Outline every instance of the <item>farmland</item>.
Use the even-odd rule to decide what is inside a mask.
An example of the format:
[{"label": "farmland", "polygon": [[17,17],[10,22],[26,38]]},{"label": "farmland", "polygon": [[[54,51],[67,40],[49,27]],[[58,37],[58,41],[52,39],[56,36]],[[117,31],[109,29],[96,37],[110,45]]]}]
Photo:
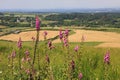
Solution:
[{"label": "farmland", "polygon": [[[82,36],[86,37],[85,38],[85,42],[101,42],[103,43],[97,46],[98,47],[120,47],[120,35],[119,33],[111,32],[96,31],[84,30],[70,29],[74,31],[72,32],[76,32],[75,33],[69,36],[69,41],[72,42],[80,42]],[[0,37],[0,40],[16,41],[18,41],[18,39],[20,36],[23,40],[24,41],[32,41],[32,39],[30,38],[35,37],[36,32],[34,31],[28,31],[26,32],[22,32],[18,34],[11,34]],[[56,31],[52,30],[54,31],[50,30],[52,31],[48,30],[42,30],[41,32],[40,30],[40,34],[39,38],[41,38],[38,40],[43,41],[44,39],[44,34],[43,36],[44,31],[47,31],[48,33],[48,39],[53,38],[57,36],[58,36],[59,32],[60,31]],[[52,42],[56,43],[58,43],[62,42],[58,39],[57,39]],[[35,29],[30,29],[33,30]],[[99,34],[99,38],[98,36]]]},{"label": "farmland", "polygon": [[[14,41],[18,41],[19,36],[20,37],[24,40],[22,41],[32,41],[32,39],[30,38],[35,37],[36,32],[34,31],[27,31],[29,32],[24,32],[17,34],[12,34],[0,37],[1,40],[7,40]],[[54,38],[56,35],[57,37],[58,31],[46,31],[50,34],[48,34],[48,40],[50,38]],[[41,31],[40,33],[40,37],[39,38],[41,39],[38,39],[43,41],[44,40],[44,36],[43,35],[44,31]]]}]

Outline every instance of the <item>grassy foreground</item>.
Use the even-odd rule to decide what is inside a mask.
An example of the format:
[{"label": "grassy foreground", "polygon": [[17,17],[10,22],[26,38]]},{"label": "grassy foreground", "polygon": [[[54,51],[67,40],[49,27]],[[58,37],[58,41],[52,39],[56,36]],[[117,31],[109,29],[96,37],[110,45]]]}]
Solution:
[{"label": "grassy foreground", "polygon": [[[69,54],[67,48],[62,46],[63,45],[59,43],[53,44],[56,47],[52,49],[48,49],[46,42],[39,42],[38,44],[38,48],[37,53],[40,53],[40,70],[38,73],[37,67],[39,66],[35,65],[35,72],[36,80],[38,75],[40,76],[41,80],[53,80],[53,79],[50,79],[50,77],[54,78],[54,80],[70,80],[68,79],[74,80],[120,80],[120,58],[120,49],[118,48],[96,48],[95,46],[101,43],[95,42],[76,43],[69,43]],[[17,42],[0,41],[0,80],[16,80],[20,79],[19,72],[17,66],[18,68],[18,53],[19,51],[17,47],[16,47]],[[22,57],[24,57],[25,52],[27,49],[30,53],[30,57],[33,58],[33,52],[34,42],[23,42],[21,52]],[[12,74],[11,67],[11,63],[8,58],[8,54],[9,55],[14,51],[16,51],[16,58],[14,58],[14,62],[13,65],[14,65],[13,70],[13,75],[10,74]],[[108,65],[107,66],[104,62],[104,55],[105,55],[107,50],[109,50],[110,54],[110,64]],[[22,77],[23,80],[27,80],[29,76],[24,69],[22,72],[23,76]],[[74,70],[69,70],[69,65],[71,65],[71,60],[74,60]],[[22,66],[25,68],[29,68],[28,63],[24,62],[21,62]],[[79,47],[78,52],[76,52],[75,53],[74,48],[77,44]],[[48,54],[50,63],[48,64],[46,61],[46,54]],[[79,73],[83,73],[81,74],[83,75],[81,79],[78,78]],[[80,58],[78,58],[78,57],[80,53]],[[36,59],[37,61],[37,58]],[[37,62],[36,63],[37,65]]]}]

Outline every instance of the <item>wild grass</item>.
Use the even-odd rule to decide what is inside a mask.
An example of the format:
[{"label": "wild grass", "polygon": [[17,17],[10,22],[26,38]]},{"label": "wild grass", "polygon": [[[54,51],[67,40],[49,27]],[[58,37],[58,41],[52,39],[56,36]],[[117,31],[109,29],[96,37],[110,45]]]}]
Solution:
[{"label": "wild grass", "polygon": [[[118,80],[120,79],[119,75],[120,75],[120,54],[119,55],[120,49],[118,48],[96,48],[95,46],[101,43],[99,42],[85,42],[84,44],[78,43],[72,42],[74,43],[69,43],[69,53],[71,57],[70,60],[67,61],[70,62],[72,58],[75,62],[75,69],[74,74],[72,80],[78,80],[78,76],[79,72],[82,72],[83,76],[82,80]],[[66,69],[65,64],[66,66],[69,64],[65,62],[66,60],[66,56],[67,52],[66,48],[63,48],[61,43],[52,44],[56,47],[54,49],[50,50],[47,48],[46,47],[45,42],[39,42],[38,45],[38,49],[37,53],[40,53],[40,75],[42,80],[43,80],[47,77],[44,77],[49,74],[43,72],[46,72],[46,64],[45,55],[46,57],[45,48],[46,48],[48,55],[49,53],[50,62],[49,66],[52,68],[52,72],[54,77],[54,80],[68,80],[66,77]],[[1,80],[7,80],[5,79],[13,80],[12,76],[11,75],[10,76],[11,72],[8,62],[8,55],[9,55],[15,50],[17,53],[18,55],[18,50],[16,46],[16,42],[0,41],[0,74]],[[23,42],[22,50],[21,53],[23,57],[24,55],[24,53],[27,49],[30,53],[31,58],[33,55],[33,46],[34,46],[33,42]],[[108,71],[107,71],[103,68],[105,67],[104,60],[104,54],[105,54],[108,49],[110,52],[110,65],[107,65]],[[81,61],[80,61],[75,57],[77,57],[77,53],[74,51],[74,47],[77,45],[80,47],[78,51],[83,54],[82,55]],[[14,77],[14,79],[19,79],[19,76],[16,75],[18,74],[17,67],[17,57],[15,60]],[[24,79],[28,79],[25,77],[29,76],[24,72],[22,73],[26,76],[23,76]],[[107,73],[108,77],[108,78],[105,77],[105,73]],[[82,67],[80,69],[79,65],[80,66]],[[37,65],[34,66],[37,67]],[[78,63],[80,62],[80,64]]]}]

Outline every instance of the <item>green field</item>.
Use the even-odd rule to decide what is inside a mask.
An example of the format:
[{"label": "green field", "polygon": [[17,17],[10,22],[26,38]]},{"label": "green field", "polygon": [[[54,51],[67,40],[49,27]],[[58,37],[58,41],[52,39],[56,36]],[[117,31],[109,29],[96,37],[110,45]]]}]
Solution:
[{"label": "green field", "polygon": [[[68,53],[67,51],[68,49],[62,46],[60,43],[54,44],[55,48],[51,50],[48,49],[46,43],[44,42],[40,42],[39,41],[38,46],[37,54],[40,53],[40,71],[41,79],[44,80],[49,80],[50,73],[51,74],[52,74],[55,80],[67,80],[67,76],[66,78],[67,73],[65,72],[66,70],[66,68],[71,60],[74,60],[75,62],[75,69],[74,74],[72,73],[73,80],[77,80],[79,72],[82,72],[83,76],[83,78],[82,80],[118,80],[120,79],[119,75],[120,75],[120,54],[119,55],[120,49],[118,48],[96,48],[95,46],[101,43],[95,42],[76,43],[69,43],[69,54]],[[19,79],[17,67],[18,67],[17,59],[19,51],[16,45],[16,42],[0,41],[0,74],[1,80],[12,80],[13,78],[16,80],[18,80]],[[30,51],[30,55],[33,59],[33,54],[34,46],[33,42],[23,42],[23,47],[22,45],[21,54],[23,58],[26,50]],[[10,64],[8,59],[8,55],[9,55],[15,50],[17,54],[17,55],[15,59],[14,60],[14,68],[13,73],[14,71],[14,76],[10,75],[11,73],[11,69]],[[107,65],[108,70],[106,71],[104,68],[104,54],[105,54],[108,49],[110,52],[110,65]],[[45,64],[46,60],[45,59],[46,54],[48,54],[50,59],[50,63],[49,65]],[[77,44],[80,47],[78,52],[77,54],[74,50],[74,48]],[[23,78],[24,79],[26,80],[28,76],[23,70],[22,74],[24,75]],[[80,52],[81,56],[81,60],[80,62],[77,58],[77,56]],[[48,66],[47,68],[52,68],[52,72],[46,69],[46,65],[47,66]],[[36,64],[35,66],[37,71],[37,57],[36,59]],[[24,67],[29,67],[29,66],[23,63]],[[107,72],[107,77],[105,77],[105,75]],[[49,71],[46,73],[44,72]],[[69,55],[69,59],[68,56],[68,54]]]}]

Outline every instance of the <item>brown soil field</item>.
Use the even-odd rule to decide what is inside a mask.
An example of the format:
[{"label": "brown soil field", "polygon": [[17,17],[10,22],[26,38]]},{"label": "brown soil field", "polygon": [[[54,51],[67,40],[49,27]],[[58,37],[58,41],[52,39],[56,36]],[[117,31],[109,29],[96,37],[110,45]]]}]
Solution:
[{"label": "brown soil field", "polygon": [[[120,47],[120,34],[119,33],[111,32],[107,32],[97,31],[83,30],[74,30],[76,33],[72,35],[69,36],[69,42],[80,42],[81,41],[81,37],[84,36],[85,40],[85,42],[105,42],[101,44],[96,47]],[[58,39],[54,41],[55,43],[60,42],[60,40]]]},{"label": "brown soil field", "polygon": [[[36,37],[36,31],[29,31],[27,32],[22,32],[18,34],[11,34],[3,36],[0,37],[0,40],[7,40],[14,41],[18,41],[19,37],[21,37],[22,41],[32,41],[32,37]],[[46,31],[48,32],[47,39],[52,38],[53,38],[58,35],[58,31]],[[43,35],[44,31],[40,31],[39,41],[40,40],[44,40],[44,36]]]}]

